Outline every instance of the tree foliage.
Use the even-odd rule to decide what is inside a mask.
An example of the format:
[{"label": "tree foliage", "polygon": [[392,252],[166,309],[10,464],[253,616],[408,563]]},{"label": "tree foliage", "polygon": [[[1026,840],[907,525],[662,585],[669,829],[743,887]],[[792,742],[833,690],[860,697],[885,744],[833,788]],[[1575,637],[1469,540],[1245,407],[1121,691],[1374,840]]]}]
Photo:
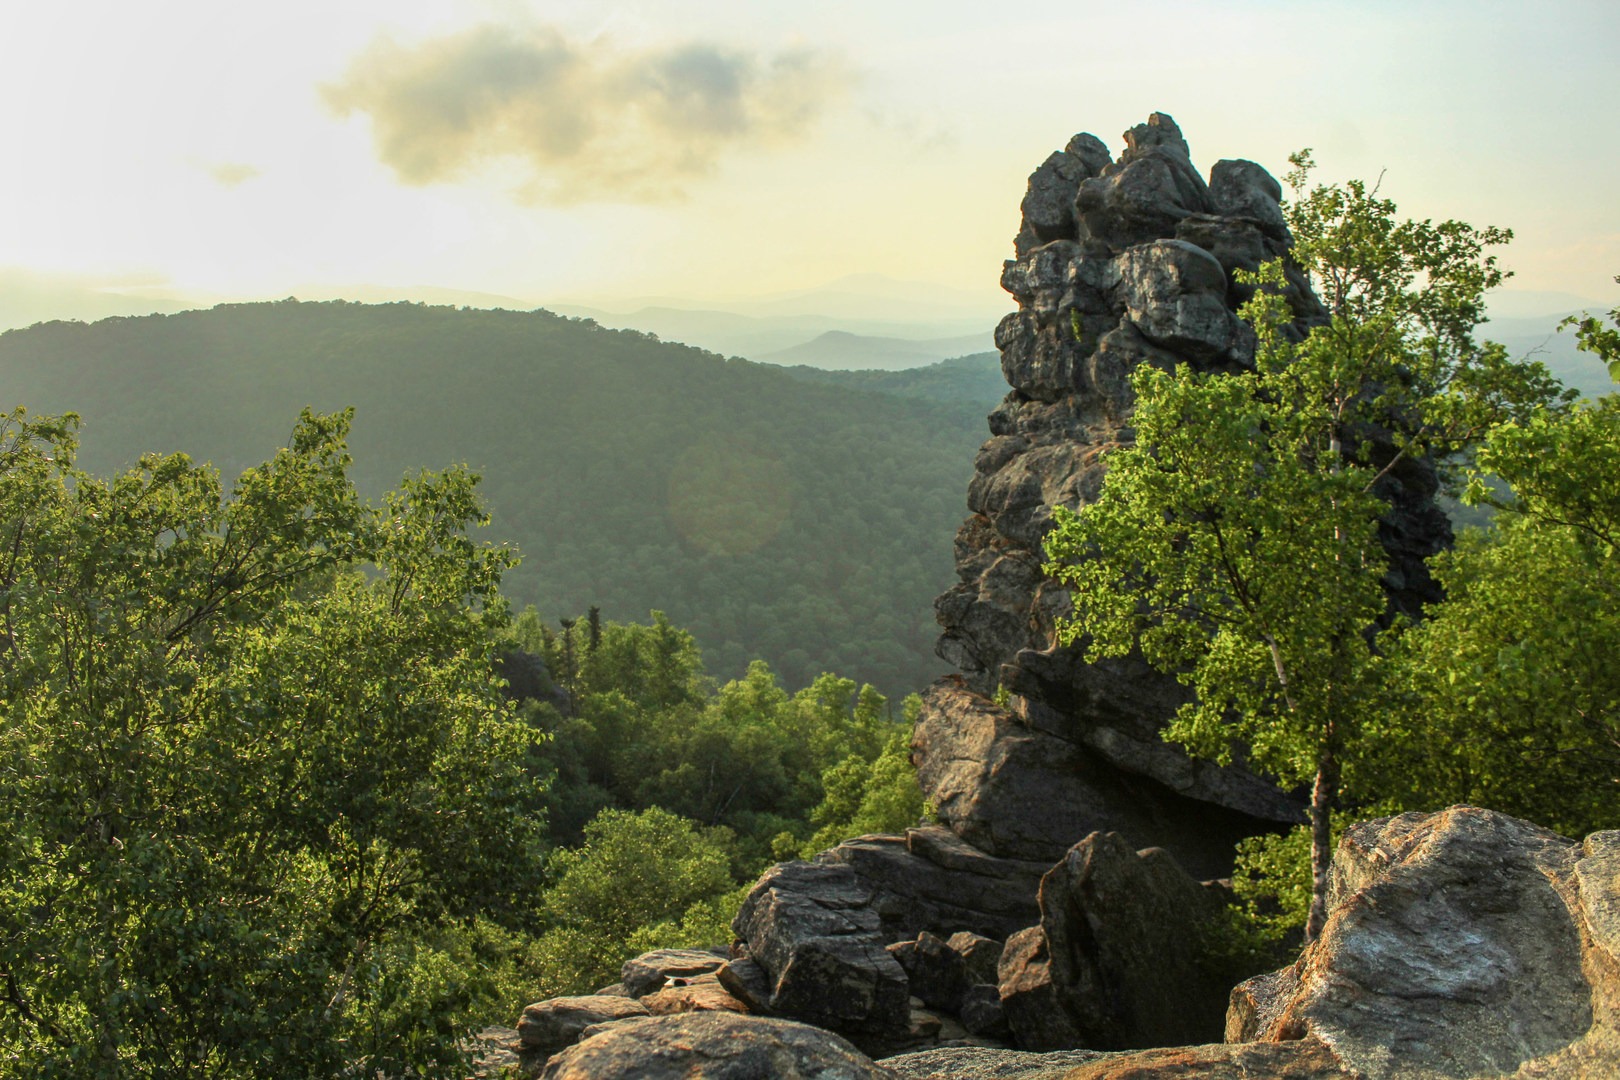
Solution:
[{"label": "tree foliage", "polygon": [[[362,505],[346,475],[348,415],[302,416],[287,446],[224,493],[216,473],[179,455],[143,457],[138,469],[104,482],[73,468],[73,421],[33,419],[16,410],[0,428],[0,704],[0,815],[9,823],[0,849],[0,1044],[17,1074],[63,1077],[333,1075],[342,1067],[430,1070],[448,1064],[449,1039],[423,1046],[404,968],[418,938],[444,920],[507,908],[528,883],[538,793],[522,769],[531,734],[504,709],[490,665],[490,643],[505,614],[495,590],[509,555],[471,542],[464,530],[481,519],[468,472],[411,477],[379,510]],[[426,1007],[441,1023],[451,1002]]]},{"label": "tree foliage", "polygon": [[1424,719],[1424,738],[1400,740],[1401,751],[1386,763],[1379,781],[1403,806],[1420,810],[1462,801],[1502,809],[1576,836],[1620,824],[1614,789],[1620,778],[1620,544],[1620,398],[1611,395],[1573,410],[1549,410],[1495,430],[1478,453],[1479,469],[1493,473],[1509,487],[1506,495],[1477,476],[1469,495],[1499,508],[1492,529],[1465,535],[1458,548],[1437,561],[1448,599],[1424,622],[1405,633],[1398,651],[1402,708]]},{"label": "tree foliage", "polygon": [[[550,862],[551,883],[544,894],[541,910],[545,928],[532,948],[536,998],[590,992],[616,980],[622,963],[645,949],[690,944],[700,947],[727,944],[729,931],[724,928],[735,908],[721,914],[719,900],[737,890],[730,873],[729,839],[722,830],[706,830],[680,816],[655,806],[644,811],[604,810],[585,827],[582,845],[556,851]],[[688,940],[693,934],[714,936],[695,942]]]},{"label": "tree foliage", "polygon": [[[1605,362],[1613,379],[1620,383],[1620,308],[1614,308],[1607,314],[1611,325],[1606,326],[1597,318],[1588,314],[1577,317],[1573,315],[1560,324],[1560,329],[1571,326],[1576,328],[1577,347],[1583,351],[1590,352]],[[1620,283],[1620,275],[1615,280]]]},{"label": "tree foliage", "polygon": [[[829,794],[829,771],[840,766],[863,784],[885,750],[909,741],[909,725],[895,722],[886,699],[873,688],[826,672],[797,693],[789,693],[764,661],[753,661],[743,677],[715,687],[692,636],[655,610],[648,625],[603,621],[593,648],[587,624],[569,619],[559,632],[549,630],[532,611],[516,619],[512,641],[542,658],[555,686],[548,698],[527,704],[530,720],[551,736],[546,755],[553,775],[548,796],[554,837],[563,844],[576,843],[586,822],[607,807],[638,811],[658,806],[705,826],[729,828],[735,838],[733,868],[739,879],[753,876],[777,855],[794,852],[832,818],[815,818]],[[901,792],[916,779],[903,750],[890,749],[883,782]]]}]

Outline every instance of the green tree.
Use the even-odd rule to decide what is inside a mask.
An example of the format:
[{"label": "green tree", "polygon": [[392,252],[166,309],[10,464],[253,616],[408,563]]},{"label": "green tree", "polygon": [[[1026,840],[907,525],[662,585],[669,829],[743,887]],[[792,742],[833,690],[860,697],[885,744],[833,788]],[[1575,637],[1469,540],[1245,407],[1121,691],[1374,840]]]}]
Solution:
[{"label": "green tree", "polygon": [[1379,782],[1411,809],[1464,801],[1505,810],[1576,836],[1620,824],[1613,791],[1620,778],[1620,546],[1620,398],[1611,395],[1569,411],[1549,410],[1494,431],[1479,452],[1479,466],[1509,485],[1506,495],[1477,477],[1469,496],[1499,508],[1492,529],[1471,533],[1437,564],[1448,598],[1430,618],[1404,635],[1394,656],[1401,674],[1402,710],[1425,719],[1424,739],[1407,741],[1386,762]]},{"label": "green tree", "polygon": [[[0,1050],[16,1075],[65,1077],[331,1075],[344,1068],[432,1071],[451,1067],[454,1043],[378,1024],[389,1015],[419,1031],[420,1011],[380,1008],[399,1001],[414,940],[445,920],[510,909],[524,888],[538,838],[534,789],[521,768],[531,735],[505,712],[490,665],[490,643],[505,614],[495,590],[509,555],[474,544],[464,530],[479,519],[473,477],[461,470],[412,478],[377,511],[361,505],[346,475],[348,415],[302,416],[286,449],[242,474],[227,498],[215,473],[180,456],[143,458],[137,470],[104,482],[73,469],[73,423],[29,418],[19,410],[0,424],[0,813],[9,824],[0,851]],[[448,1003],[427,1010],[440,1022]]]},{"label": "green tree", "polygon": [[1359,182],[1308,189],[1309,152],[1291,158],[1293,255],[1327,306],[1327,318],[1301,332],[1293,323],[1282,265],[1274,262],[1244,280],[1258,289],[1243,311],[1258,335],[1254,367],[1236,372],[1140,369],[1134,377],[1136,443],[1112,453],[1100,497],[1077,513],[1059,512],[1047,543],[1050,574],[1071,587],[1075,614],[1060,625],[1060,638],[1100,656],[1123,655],[1138,647],[1148,662],[1190,685],[1196,693],[1164,732],[1194,753],[1227,762],[1239,754],[1286,784],[1311,784],[1312,898],[1305,934],[1313,939],[1325,921],[1332,811],[1364,748],[1365,719],[1376,709],[1383,660],[1373,643],[1389,607],[1383,585],[1388,563],[1378,535],[1388,489],[1406,461],[1443,461],[1476,440],[1495,423],[1557,393],[1541,365],[1512,362],[1501,348],[1474,342],[1486,292],[1506,277],[1486,250],[1511,234],[1456,222],[1400,221],[1393,204]]},{"label": "green tree", "polygon": [[538,989],[543,996],[586,992],[616,980],[621,964],[661,934],[644,932],[650,927],[669,930],[674,938],[683,921],[701,927],[712,923],[714,900],[735,890],[729,870],[728,838],[723,831],[705,831],[689,820],[657,807],[638,812],[607,808],[585,827],[584,843],[578,848],[558,850],[549,864],[553,882],[543,895],[542,911],[549,925],[534,947]]},{"label": "green tree", "polygon": [[[1588,314],[1578,317],[1572,316],[1564,320],[1560,327],[1575,326],[1578,349],[1590,352],[1604,360],[1608,365],[1611,377],[1620,383],[1620,306],[1607,313],[1612,325],[1605,327],[1599,319]],[[1620,275],[1615,280],[1620,283]]]},{"label": "green tree", "polygon": [[851,837],[872,833],[899,833],[917,824],[927,810],[910,755],[912,728],[921,709],[921,699],[913,694],[904,701],[905,727],[894,731],[874,759],[853,752],[822,773],[823,800],[810,814],[810,821],[817,829],[810,839],[798,845],[798,854],[806,859]]}]

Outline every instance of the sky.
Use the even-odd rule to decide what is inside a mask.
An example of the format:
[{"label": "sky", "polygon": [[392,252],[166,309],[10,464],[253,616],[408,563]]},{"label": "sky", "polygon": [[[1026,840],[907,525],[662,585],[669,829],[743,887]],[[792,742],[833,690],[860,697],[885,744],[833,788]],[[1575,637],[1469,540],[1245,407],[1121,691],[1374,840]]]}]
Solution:
[{"label": "sky", "polygon": [[0,39],[0,287],[44,310],[79,289],[207,300],[365,294],[366,287],[482,293],[524,301],[628,305],[659,297],[716,304],[816,288],[849,275],[877,275],[932,286],[966,311],[993,313],[1011,306],[996,284],[1029,172],[1077,131],[1093,131],[1118,153],[1121,132],[1158,110],[1176,118],[1202,171],[1224,157],[1251,158],[1280,176],[1290,151],[1312,147],[1322,180],[1377,179],[1404,214],[1511,227],[1517,236],[1503,256],[1527,305],[1620,304],[1620,78],[1620,6],[1609,2],[1316,2],[1312,0],[964,3],[951,0],[673,0],[625,4],[527,0],[278,0],[274,3],[3,1],[6,31]]}]

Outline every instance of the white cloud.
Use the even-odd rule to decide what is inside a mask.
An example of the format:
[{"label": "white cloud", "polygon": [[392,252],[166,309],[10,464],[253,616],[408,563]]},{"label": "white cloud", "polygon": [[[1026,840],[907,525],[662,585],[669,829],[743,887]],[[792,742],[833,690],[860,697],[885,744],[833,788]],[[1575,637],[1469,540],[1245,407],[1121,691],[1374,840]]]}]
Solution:
[{"label": "white cloud", "polygon": [[341,116],[360,112],[370,117],[377,156],[406,183],[418,185],[456,180],[502,158],[521,160],[529,175],[517,193],[526,200],[557,203],[598,201],[659,202],[681,197],[690,181],[712,174],[727,155],[804,139],[822,113],[843,95],[852,75],[838,56],[804,47],[769,56],[704,41],[652,47],[623,47],[604,37],[578,43],[554,28],[487,25],[408,47],[380,38],[356,59],[342,78],[321,88],[327,104]]}]

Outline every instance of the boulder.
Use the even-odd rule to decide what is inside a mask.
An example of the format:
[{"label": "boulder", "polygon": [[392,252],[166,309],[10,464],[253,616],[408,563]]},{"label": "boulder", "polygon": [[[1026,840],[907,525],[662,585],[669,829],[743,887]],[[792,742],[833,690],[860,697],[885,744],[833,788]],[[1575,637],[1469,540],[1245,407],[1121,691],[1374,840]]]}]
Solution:
[{"label": "boulder", "polygon": [[934,934],[924,931],[913,941],[891,944],[888,949],[906,972],[912,995],[929,1008],[955,1013],[959,1010],[963,996],[970,984],[964,959],[943,940]]},{"label": "boulder", "polygon": [[1062,1002],[1059,988],[1054,984],[1045,937],[1038,925],[1013,934],[1007,941],[999,965],[999,994],[1005,1020],[1020,1048],[1034,1052],[1082,1047],[1083,1034]]},{"label": "boulder", "polygon": [[1335,854],[1330,881],[1330,914],[1322,933],[1293,966],[1237,988],[1228,1020],[1228,1038],[1262,1044],[1316,1039],[1330,1047],[1345,1070],[1370,1079],[1416,1075],[1443,1077],[1514,1075],[1569,1078],[1620,1075],[1620,917],[1620,833],[1596,833],[1580,844],[1504,814],[1470,807],[1456,807],[1434,814],[1405,814],[1348,828]]},{"label": "boulder", "polygon": [[903,1036],[910,1022],[906,973],[886,950],[880,917],[871,905],[872,894],[849,866],[836,862],[793,862],[773,866],[754,884],[733,922],[733,930],[746,946],[749,957],[762,968],[771,986],[768,1010],[874,1043]]},{"label": "boulder", "polygon": [[1074,136],[1064,150],[1055,152],[1031,175],[1022,205],[1022,226],[1014,244],[1021,254],[1036,246],[1075,235],[1074,201],[1080,181],[1096,176],[1111,163],[1111,156],[1105,145],[1093,135],[1083,133]]},{"label": "boulder", "polygon": [[1212,167],[1209,185],[1209,200],[1215,215],[1252,222],[1271,238],[1286,242],[1291,239],[1280,205],[1282,194],[1281,185],[1261,166],[1249,160],[1222,159]]},{"label": "boulder", "polygon": [[946,944],[963,959],[965,970],[970,984],[995,982],[997,977],[997,967],[1004,943],[969,931],[959,931],[950,936]]},{"label": "boulder", "polygon": [[529,1005],[524,1009],[517,1026],[520,1040],[525,1050],[548,1054],[573,1043],[588,1026],[609,1021],[649,1016],[649,1012],[642,1004],[632,998],[606,995],[587,995],[555,998]]},{"label": "boulder", "polygon": [[728,957],[724,951],[680,949],[662,949],[646,953],[625,962],[621,970],[621,985],[628,996],[638,998],[664,988],[672,979],[692,979],[700,975],[714,972],[726,962]]},{"label": "boulder", "polygon": [[[1234,843],[1262,828],[1254,818],[1191,798],[1121,769],[1082,739],[1036,728],[1028,719],[968,689],[959,679],[947,678],[926,689],[912,744],[920,786],[943,824],[975,849],[1046,870],[1083,837],[1096,830],[1121,832],[1134,843],[1162,846],[1199,876],[1218,877],[1230,872]],[[1027,917],[1014,926],[960,924],[1000,938],[1035,921]],[[1153,742],[1189,766],[1189,773],[1208,772],[1158,740],[1155,730]],[[1025,904],[1016,913],[1029,914],[1033,904]]]},{"label": "boulder", "polygon": [[676,1013],[710,1011],[723,1011],[746,1013],[751,1011],[745,1003],[730,993],[714,972],[689,978],[677,978],[662,989],[641,997],[640,1002],[651,1015],[667,1015]]},{"label": "boulder", "polygon": [[1228,280],[1225,268],[1213,253],[1184,240],[1162,240],[1132,247],[1120,255],[1120,297],[1127,319],[1155,346],[1189,358],[1236,367],[1253,364],[1255,333],[1227,307]]},{"label": "boulder", "polygon": [[1036,893],[1047,863],[996,857],[973,846],[942,826],[927,826],[908,830],[904,836],[868,835],[844,842],[817,857],[818,861],[847,865],[870,894],[870,906],[880,917],[885,942],[915,939],[923,932],[943,936],[963,931],[999,938],[1033,922],[1038,916]]},{"label": "boulder", "polygon": [[638,1080],[737,1080],[768,1077],[774,1080],[885,1080],[889,1075],[839,1035],[806,1024],[723,1012],[699,1012],[655,1017],[619,1024],[552,1057],[541,1074],[542,1080],[602,1080],[609,1077],[634,1077]]},{"label": "boulder", "polygon": [[1163,849],[1134,850],[1118,833],[1094,833],[1075,845],[1041,882],[1040,900],[1042,933],[1058,1006],[1066,1011],[1080,1037],[1077,1046],[1117,1050],[1207,1042],[1222,1036],[1229,987],[1205,971],[1199,945],[1222,905],[1218,897],[1184,872]]}]

